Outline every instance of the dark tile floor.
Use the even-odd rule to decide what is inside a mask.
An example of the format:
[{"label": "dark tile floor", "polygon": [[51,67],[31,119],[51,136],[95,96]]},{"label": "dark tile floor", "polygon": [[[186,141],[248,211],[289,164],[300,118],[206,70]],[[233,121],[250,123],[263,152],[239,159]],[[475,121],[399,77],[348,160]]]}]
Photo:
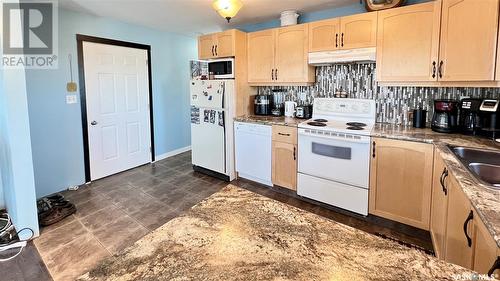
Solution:
[{"label": "dark tile floor", "polygon": [[225,182],[194,172],[191,167],[191,156],[189,152],[127,171],[104,179],[98,180],[75,191],[66,191],[62,193],[65,197],[76,205],[78,210],[76,214],[55,225],[42,229],[41,236],[34,241],[39,252],[54,280],[71,280],[92,268],[98,262],[108,256],[112,255],[129,246],[142,237],[225,186]]},{"label": "dark tile floor", "polygon": [[[140,238],[224,187],[228,183],[193,171],[191,165],[191,153],[187,152],[152,164],[140,167],[94,182],[75,191],[64,191],[63,195],[77,205],[78,213],[55,225],[42,229],[42,234],[34,243],[54,280],[71,280],[87,271],[104,258],[111,255],[132,244]],[[428,233],[375,217],[366,217],[357,216],[300,198],[288,190],[280,188],[270,188],[243,179],[232,182],[233,184],[268,197],[368,232],[412,244],[432,252],[432,247]],[[42,272],[35,278],[28,274],[15,273],[10,280],[51,280],[32,246],[23,256],[30,255],[29,259],[19,263],[15,269],[24,272]],[[0,263],[0,273],[4,270]]]}]

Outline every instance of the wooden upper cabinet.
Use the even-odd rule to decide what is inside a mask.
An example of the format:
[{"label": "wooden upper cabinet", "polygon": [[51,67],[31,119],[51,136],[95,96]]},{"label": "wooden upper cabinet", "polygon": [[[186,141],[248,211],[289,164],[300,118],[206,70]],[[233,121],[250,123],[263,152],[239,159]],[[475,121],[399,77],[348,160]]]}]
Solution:
[{"label": "wooden upper cabinet", "polygon": [[280,28],[276,30],[276,35],[275,74],[275,80],[279,82],[309,82],[308,77],[309,72],[308,57],[308,32],[307,25],[303,24]]},{"label": "wooden upper cabinet", "polygon": [[308,49],[308,29],[306,24],[298,25],[248,33],[247,37],[248,47],[248,82],[257,85],[296,83],[304,84],[314,82],[315,78],[315,74],[314,67],[309,65],[307,61]]},{"label": "wooden upper cabinet", "polygon": [[433,167],[433,147],[431,144],[375,138],[373,141],[375,156],[371,159],[369,209],[369,213],[429,231],[430,210],[431,204],[431,191]]},{"label": "wooden upper cabinet", "polygon": [[[472,232],[474,221],[474,214],[471,209],[470,203],[454,178],[450,176],[450,184],[448,190],[449,194],[448,203],[448,217],[446,227],[446,248],[445,261],[460,265],[466,268],[472,268],[472,241],[470,245],[467,240],[469,236],[472,240]],[[472,219],[470,216],[472,213]]]},{"label": "wooden upper cabinet", "polygon": [[203,35],[198,37],[198,55],[199,59],[207,59],[212,58],[215,56],[214,51],[214,46],[215,48],[214,42],[214,38],[213,34],[208,34],[210,35]]},{"label": "wooden upper cabinet", "polygon": [[495,79],[496,81],[500,81],[500,26],[498,31],[497,38],[497,52],[496,62]]},{"label": "wooden upper cabinet", "polygon": [[267,82],[272,81],[274,68],[275,42],[274,29],[248,33],[247,38],[248,70],[248,82],[251,83]]},{"label": "wooden upper cabinet", "polygon": [[340,22],[340,18],[336,18],[332,19],[313,22],[309,23],[309,52],[329,51],[337,49],[339,46]]},{"label": "wooden upper cabinet", "polygon": [[[377,80],[380,82],[424,82],[437,80],[437,69],[439,46],[440,22],[440,0],[427,3],[414,5],[393,9],[378,12],[377,49]],[[463,17],[463,23],[468,22],[467,17]]]},{"label": "wooden upper cabinet", "polygon": [[234,56],[235,34],[234,36],[235,30],[230,30],[226,31],[212,34],[204,35],[198,37],[198,55],[199,59],[209,59],[216,58],[229,57]]},{"label": "wooden upper cabinet", "polygon": [[377,12],[370,12],[346,17],[342,17],[340,21],[340,28],[341,32],[340,37],[340,49],[348,49],[370,47],[376,47],[377,21]]},{"label": "wooden upper cabinet", "polygon": [[494,80],[497,43],[499,0],[442,0],[442,7],[441,34],[439,59],[440,60],[442,76],[439,80],[444,81],[490,81]]},{"label": "wooden upper cabinet", "polygon": [[330,51],[342,49],[348,49],[369,47],[373,47],[376,45],[377,23],[377,12],[373,12],[369,13],[364,13],[356,15],[313,22],[309,23],[309,52]]},{"label": "wooden upper cabinet", "polygon": [[448,203],[448,188],[449,184],[448,181],[449,173],[442,158],[438,152],[435,152],[434,165],[433,177],[432,196],[431,211],[430,232],[436,255],[439,259],[444,259],[445,255],[445,243],[446,227]]},{"label": "wooden upper cabinet", "polygon": [[227,31],[218,33],[215,34],[216,41],[215,48],[215,52],[217,57],[229,57],[234,56],[234,38],[232,30]]}]

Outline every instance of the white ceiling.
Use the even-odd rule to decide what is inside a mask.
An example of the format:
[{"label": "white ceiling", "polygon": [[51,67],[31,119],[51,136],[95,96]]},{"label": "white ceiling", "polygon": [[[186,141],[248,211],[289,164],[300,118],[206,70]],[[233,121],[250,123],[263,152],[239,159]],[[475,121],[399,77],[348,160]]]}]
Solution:
[{"label": "white ceiling", "polygon": [[242,0],[244,4],[237,16],[229,24],[211,8],[212,0],[60,0],[59,5],[66,9],[119,20],[161,30],[189,35],[195,35],[222,30],[242,24],[256,23],[279,18],[281,11],[292,9],[296,10],[300,13],[329,9],[359,3],[359,0]]}]

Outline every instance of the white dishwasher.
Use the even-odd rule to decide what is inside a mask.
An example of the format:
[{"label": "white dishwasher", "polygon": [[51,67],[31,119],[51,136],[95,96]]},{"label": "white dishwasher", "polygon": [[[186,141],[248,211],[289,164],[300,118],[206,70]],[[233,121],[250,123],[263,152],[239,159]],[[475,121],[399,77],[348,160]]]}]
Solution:
[{"label": "white dishwasher", "polygon": [[257,182],[270,186],[272,186],[272,176],[271,171],[272,167],[272,127],[270,126],[252,123],[234,122],[235,134],[235,154],[236,170],[239,176]]}]

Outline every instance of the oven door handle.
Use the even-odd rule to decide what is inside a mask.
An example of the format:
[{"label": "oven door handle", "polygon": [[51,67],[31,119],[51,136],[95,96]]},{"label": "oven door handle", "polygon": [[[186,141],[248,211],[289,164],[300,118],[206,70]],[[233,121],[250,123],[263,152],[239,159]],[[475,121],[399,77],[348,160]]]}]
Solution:
[{"label": "oven door handle", "polygon": [[316,138],[328,139],[337,141],[341,141],[353,143],[364,143],[369,144],[370,142],[370,137],[366,136],[360,136],[360,139],[349,138],[339,137],[333,136],[312,134],[301,131],[299,131],[299,136],[304,136]]}]

